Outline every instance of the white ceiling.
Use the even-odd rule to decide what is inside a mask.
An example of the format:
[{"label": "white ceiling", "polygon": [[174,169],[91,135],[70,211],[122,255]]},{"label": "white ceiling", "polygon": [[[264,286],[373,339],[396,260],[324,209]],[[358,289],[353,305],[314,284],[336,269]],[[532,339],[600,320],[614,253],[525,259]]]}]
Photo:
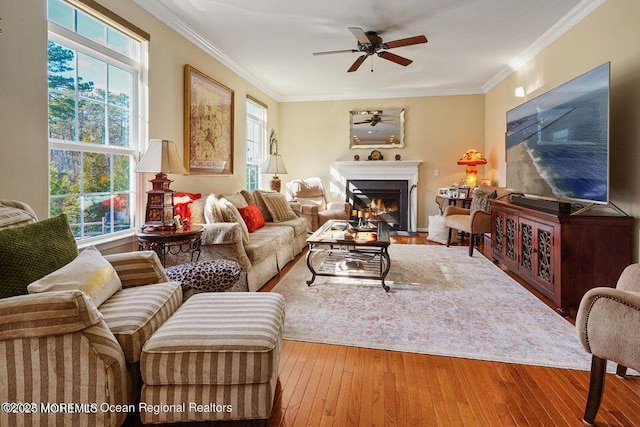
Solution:
[{"label": "white ceiling", "polygon": [[[133,0],[138,4],[277,100],[282,101],[372,98],[480,93],[485,92],[607,0],[321,0]],[[356,72],[346,73],[359,53],[312,56],[312,52],[356,48],[356,38],[347,30],[351,26],[376,31],[387,41],[424,34],[430,42],[426,44],[396,48],[390,52],[415,60],[410,66],[404,67],[376,56],[368,58]]]}]

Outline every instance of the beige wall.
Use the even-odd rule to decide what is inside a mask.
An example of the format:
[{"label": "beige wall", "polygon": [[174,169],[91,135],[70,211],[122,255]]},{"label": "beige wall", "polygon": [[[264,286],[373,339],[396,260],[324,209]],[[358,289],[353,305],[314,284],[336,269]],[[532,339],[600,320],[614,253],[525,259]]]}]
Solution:
[{"label": "beige wall", "polygon": [[[0,40],[0,198],[20,199],[31,205],[40,219],[48,216],[47,131],[47,41],[46,0],[4,1],[0,3],[0,15],[3,20],[3,33]],[[148,138],[174,139],[182,153],[183,129],[183,66],[188,63],[235,91],[235,152],[234,175],[225,177],[179,176],[171,175],[173,189],[205,193],[237,191],[245,185],[244,155],[246,148],[246,118],[245,101],[248,93],[268,105],[269,128],[278,131],[279,107],[277,102],[185,39],[132,2],[119,0],[100,0],[101,4],[150,34],[149,53],[149,101]],[[151,185],[145,182],[145,188]]]},{"label": "beige wall", "polygon": [[[281,120],[280,125],[281,129],[280,140],[284,143],[281,152],[289,173],[281,177],[285,182],[297,178],[320,176],[328,186],[332,181],[330,174],[331,164],[337,160],[353,160],[354,154],[359,154],[362,161],[367,159],[371,149],[349,149],[349,110],[360,109],[405,108],[405,149],[380,149],[385,160],[393,160],[396,154],[400,154],[403,160],[422,160],[419,170],[418,201],[418,228],[428,228],[428,215],[433,215],[439,211],[434,201],[437,188],[459,182],[465,177],[464,166],[459,166],[455,163],[468,148],[476,148],[482,151],[484,147],[484,95],[463,96],[452,96],[336,101],[282,103],[280,107]],[[332,191],[332,199],[339,200],[338,192]],[[484,177],[482,165],[479,169],[479,178]],[[439,169],[440,177],[434,177],[434,169]]]},{"label": "beige wall", "polygon": [[[525,86],[528,100],[547,91],[607,61],[611,62],[610,148],[611,201],[630,215],[640,218],[640,182],[637,177],[638,161],[640,157],[640,46],[637,42],[640,38],[640,27],[637,23],[637,18],[640,14],[640,3],[636,0],[609,0],[530,61],[486,94],[485,112],[486,152],[489,162],[487,169],[504,186],[505,173],[504,152],[504,139],[506,112],[524,101],[514,97],[514,89],[519,86]],[[634,259],[638,260],[638,229],[636,220],[634,251]]]},{"label": "beige wall", "polygon": [[44,0],[37,1],[0,1],[0,16],[2,20],[3,32],[0,36],[0,199],[19,199],[30,204],[40,218],[46,217],[48,209],[47,144],[48,123],[47,118],[47,49],[46,4]]}]

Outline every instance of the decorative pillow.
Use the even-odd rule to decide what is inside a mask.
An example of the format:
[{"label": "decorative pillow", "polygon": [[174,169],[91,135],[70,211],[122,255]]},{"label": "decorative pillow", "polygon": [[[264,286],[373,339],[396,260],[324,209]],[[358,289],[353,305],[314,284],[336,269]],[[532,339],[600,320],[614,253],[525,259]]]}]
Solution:
[{"label": "decorative pillow", "polygon": [[66,215],[62,214],[56,217],[19,227],[0,230],[0,298],[27,294],[27,286],[31,283],[62,267],[75,259],[78,255],[77,245],[67,221]]},{"label": "decorative pillow", "polygon": [[241,190],[240,193],[245,199],[247,205],[256,204],[257,204],[255,199],[252,193],[246,190]]},{"label": "decorative pillow", "polygon": [[289,205],[284,195],[279,193],[273,192],[275,193],[263,193],[262,196],[264,202],[272,217],[274,222],[280,222],[295,219],[298,217]]},{"label": "decorative pillow", "polygon": [[266,205],[264,201],[262,196],[265,194],[273,194],[274,192],[267,191],[263,190],[253,190],[253,197],[255,198],[255,202],[258,207],[263,215],[266,222],[273,222],[273,218]]},{"label": "decorative pillow", "polygon": [[191,213],[189,205],[194,201],[201,198],[201,194],[199,193],[194,194],[190,193],[184,193],[176,192],[173,196],[174,205],[175,209],[175,214],[180,216],[181,220],[190,220],[191,216]]},{"label": "decorative pillow", "polygon": [[204,212],[207,199],[201,198],[191,203],[190,210],[191,214],[190,223],[193,224],[206,224],[206,220]]},{"label": "decorative pillow", "polygon": [[490,208],[489,199],[496,198],[496,190],[491,193],[487,193],[479,189],[474,190],[472,200],[470,206],[470,211],[476,211],[478,210],[490,213]]},{"label": "decorative pillow", "polygon": [[246,207],[240,208],[238,210],[244,221],[248,229],[248,233],[252,233],[258,229],[265,225],[265,220],[262,214],[256,204],[251,204]]},{"label": "decorative pillow", "polygon": [[434,241],[439,243],[446,244],[448,239],[448,229],[445,224],[443,215],[434,215],[429,217],[428,233],[427,240]]},{"label": "decorative pillow", "polygon": [[227,200],[223,198],[219,202],[222,212],[224,218],[224,222],[228,222],[232,223],[235,222],[239,224],[242,230],[243,239],[243,243],[248,244],[250,239],[249,234],[248,228],[238,210],[232,203]]},{"label": "decorative pillow", "polygon": [[27,289],[29,293],[35,293],[56,291],[77,290],[85,292],[92,300],[95,306],[98,307],[115,293],[123,287],[121,281],[112,265],[106,260],[93,245],[83,250],[73,261],[59,269],[28,285]]},{"label": "decorative pillow", "polygon": [[204,215],[206,223],[208,224],[212,223],[225,222],[219,200],[214,194],[210,194],[206,200],[204,211]]},{"label": "decorative pillow", "polygon": [[244,196],[240,193],[234,193],[236,194],[226,195],[219,195],[217,196],[219,200],[223,198],[227,199],[230,202],[238,209],[244,207],[248,206],[248,202],[246,201]]}]

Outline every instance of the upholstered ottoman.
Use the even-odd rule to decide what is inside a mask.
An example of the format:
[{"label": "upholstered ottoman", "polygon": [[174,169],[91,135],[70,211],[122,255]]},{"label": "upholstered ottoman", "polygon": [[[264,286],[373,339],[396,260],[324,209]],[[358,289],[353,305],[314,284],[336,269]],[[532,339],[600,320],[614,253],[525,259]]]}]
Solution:
[{"label": "upholstered ottoman", "polygon": [[284,297],[276,293],[201,293],[193,296],[180,307],[153,335],[143,346],[140,366],[143,380],[140,409],[140,417],[143,423],[154,423],[254,419],[267,419],[271,414],[278,375],[280,353],[284,320]]},{"label": "upholstered ottoman", "polygon": [[238,282],[242,273],[242,269],[238,263],[232,260],[220,259],[207,261],[185,263],[165,268],[165,273],[170,280],[180,282],[182,286],[185,299],[187,299],[195,293],[206,292],[223,292],[229,290],[235,286]]}]

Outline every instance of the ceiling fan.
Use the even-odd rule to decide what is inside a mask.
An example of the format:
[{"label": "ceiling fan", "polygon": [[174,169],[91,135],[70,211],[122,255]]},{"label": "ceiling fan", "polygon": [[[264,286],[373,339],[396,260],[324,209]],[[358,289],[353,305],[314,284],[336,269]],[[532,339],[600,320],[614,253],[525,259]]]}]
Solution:
[{"label": "ceiling fan", "polygon": [[363,120],[363,121],[353,123],[354,125],[365,124],[369,124],[372,126],[376,126],[377,124],[382,123],[393,122],[393,120],[383,120],[382,116],[377,114],[373,114],[371,118]]},{"label": "ceiling fan", "polygon": [[313,53],[314,56],[338,53],[353,53],[358,52],[362,53],[351,66],[347,72],[353,72],[357,70],[365,60],[369,56],[375,55],[406,67],[414,61],[407,58],[388,52],[388,49],[424,43],[428,42],[427,38],[423,35],[417,36],[386,42],[374,31],[369,31],[365,32],[362,28],[356,27],[347,27],[357,39],[357,49],[351,49],[317,52]]}]

